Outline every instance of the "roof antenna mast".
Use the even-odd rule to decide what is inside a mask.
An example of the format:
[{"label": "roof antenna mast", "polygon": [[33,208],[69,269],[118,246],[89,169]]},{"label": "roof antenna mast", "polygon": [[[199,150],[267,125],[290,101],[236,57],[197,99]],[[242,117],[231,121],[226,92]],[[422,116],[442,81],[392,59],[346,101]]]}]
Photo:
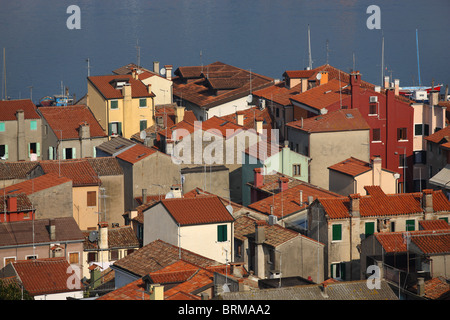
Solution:
[{"label": "roof antenna mast", "polygon": [[308,58],[309,64],[308,66],[309,70],[312,70],[312,62],[311,49],[310,32],[310,27],[308,23]]}]

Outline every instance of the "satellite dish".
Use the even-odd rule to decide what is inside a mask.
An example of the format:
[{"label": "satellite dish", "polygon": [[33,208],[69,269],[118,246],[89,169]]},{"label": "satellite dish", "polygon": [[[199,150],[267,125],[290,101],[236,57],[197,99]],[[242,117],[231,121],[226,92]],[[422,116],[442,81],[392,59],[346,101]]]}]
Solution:
[{"label": "satellite dish", "polygon": [[250,93],[250,95],[248,95],[247,100],[248,103],[251,103],[253,101],[253,97]]},{"label": "satellite dish", "polygon": [[319,73],[316,75],[316,79],[319,80],[321,79],[322,75],[323,74]]},{"label": "satellite dish", "polygon": [[231,215],[233,212],[233,207],[231,205],[227,205],[226,208]]},{"label": "satellite dish", "polygon": [[166,73],[166,69],[165,68],[161,68],[160,73],[161,75],[165,75]]},{"label": "satellite dish", "polygon": [[166,199],[169,199],[174,198],[174,195],[172,191],[169,191],[165,196]]},{"label": "satellite dish", "polygon": [[98,232],[96,231],[91,231],[89,234],[88,238],[90,242],[93,242],[98,240]]},{"label": "satellite dish", "polygon": [[146,131],[144,130],[143,129],[140,133],[140,137],[142,140],[146,139],[147,135]]}]

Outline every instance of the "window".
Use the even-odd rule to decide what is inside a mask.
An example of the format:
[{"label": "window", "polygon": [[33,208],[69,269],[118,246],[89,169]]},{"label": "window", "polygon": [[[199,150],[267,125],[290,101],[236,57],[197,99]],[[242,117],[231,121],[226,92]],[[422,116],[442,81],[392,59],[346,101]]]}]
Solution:
[{"label": "window", "polygon": [[428,136],[429,134],[429,125],[427,124],[415,124],[415,135],[418,136],[423,136],[421,135]]},{"label": "window", "polygon": [[279,115],[279,110],[280,109],[276,108],[276,116],[278,119]]},{"label": "window", "polygon": [[92,262],[97,261],[97,254],[94,252],[89,252],[88,255],[88,261],[87,261],[88,263]]},{"label": "window", "polygon": [[35,255],[27,255],[26,258],[26,260],[36,260],[37,258],[37,256]]},{"label": "window", "polygon": [[118,109],[118,100],[111,100],[110,103],[110,109]]},{"label": "window", "polygon": [[140,120],[140,131],[145,130],[147,127],[147,120]]},{"label": "window", "polygon": [[97,196],[96,191],[88,191],[87,194],[87,206],[91,207],[96,206],[97,202]]},{"label": "window", "polygon": [[377,104],[375,103],[370,103],[369,106],[369,115],[377,115]]},{"label": "window", "polygon": [[74,253],[69,253],[69,263],[72,264],[79,264],[79,253],[77,252],[72,252]]},{"label": "window", "polygon": [[426,151],[422,151],[424,150],[420,151],[414,151],[414,164],[426,164]]},{"label": "window", "polygon": [[48,159],[51,160],[55,159],[54,151],[55,149],[54,147],[50,146],[48,150]]},{"label": "window", "polygon": [[16,258],[14,257],[5,257],[4,260],[4,266],[5,266],[11,262],[17,261],[16,260]]},{"label": "window", "polygon": [[447,224],[448,222],[448,217],[441,217],[443,218],[439,218],[439,220],[444,220]]},{"label": "window", "polygon": [[110,260],[113,261],[118,260],[119,252],[118,250],[111,250],[110,253]]},{"label": "window", "polygon": [[395,232],[395,224],[396,226],[395,221],[392,221],[390,224],[390,232]]},{"label": "window", "polygon": [[218,242],[222,242],[227,241],[227,225],[220,225],[218,226],[217,227],[217,240]]},{"label": "window", "polygon": [[114,136],[123,134],[122,133],[122,126],[121,122],[112,122],[108,124],[110,125],[109,126],[108,130],[109,136]]},{"label": "window", "polygon": [[146,98],[143,98],[139,99],[139,107],[147,107],[147,100]]},{"label": "window", "polygon": [[29,157],[31,161],[36,161],[38,156],[40,156],[40,143],[29,143],[28,147],[29,147],[28,157]]},{"label": "window", "polygon": [[406,220],[406,231],[414,231],[415,229],[415,220]]},{"label": "window", "polygon": [[406,155],[404,154],[399,154],[399,168],[407,168]]},{"label": "window", "polygon": [[7,160],[9,155],[8,154],[8,145],[0,145],[0,159],[5,160]]},{"label": "window", "polygon": [[74,148],[63,148],[63,159],[75,159],[76,157],[76,149]]},{"label": "window", "polygon": [[374,233],[375,227],[375,222],[366,222],[365,225],[365,236],[366,238]]},{"label": "window", "polygon": [[341,262],[342,263],[335,263],[331,264],[331,277],[335,279],[340,279],[345,280],[345,263]]},{"label": "window", "polygon": [[381,141],[381,132],[380,128],[374,128],[372,131],[372,141]]},{"label": "window", "polygon": [[397,128],[397,140],[407,140],[407,128]]},{"label": "window", "polygon": [[4,122],[0,122],[0,132],[5,132],[5,123]]},{"label": "window", "polygon": [[332,225],[332,240],[334,241],[338,241],[342,240],[342,225],[340,224],[336,224]]},{"label": "window", "polygon": [[30,130],[37,130],[37,122],[36,120],[32,120],[31,122],[30,120]]},{"label": "window", "polygon": [[301,174],[301,165],[299,164],[294,164],[293,167],[293,176],[300,176]]}]

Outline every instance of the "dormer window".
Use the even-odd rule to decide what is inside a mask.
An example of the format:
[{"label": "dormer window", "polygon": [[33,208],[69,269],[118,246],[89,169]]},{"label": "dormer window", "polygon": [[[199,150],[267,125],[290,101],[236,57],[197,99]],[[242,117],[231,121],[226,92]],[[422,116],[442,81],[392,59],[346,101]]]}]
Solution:
[{"label": "dormer window", "polygon": [[129,79],[115,79],[110,82],[110,83],[115,89],[120,90],[121,90],[123,86],[129,83]]}]

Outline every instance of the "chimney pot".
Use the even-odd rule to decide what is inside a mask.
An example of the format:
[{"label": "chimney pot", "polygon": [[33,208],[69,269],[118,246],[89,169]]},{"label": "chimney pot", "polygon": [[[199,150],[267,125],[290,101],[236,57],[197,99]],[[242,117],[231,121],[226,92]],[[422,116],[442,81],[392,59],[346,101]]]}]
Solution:
[{"label": "chimney pot", "polygon": [[353,194],[349,195],[350,201],[350,211],[351,215],[355,217],[359,217],[360,215],[360,195],[358,192],[357,194]]},{"label": "chimney pot", "polygon": [[17,212],[17,197],[14,195],[12,195],[7,198],[7,210],[10,212]]},{"label": "chimney pot", "polygon": [[422,277],[418,277],[417,281],[417,294],[421,297],[423,297],[425,294],[425,287],[424,278]]},{"label": "chimney pot", "polygon": [[281,177],[279,180],[280,191],[284,191],[288,189],[288,187],[289,179],[285,177]]},{"label": "chimney pot", "polygon": [[50,219],[49,222],[49,228],[50,236],[50,240],[52,240],[52,241],[56,239],[56,230],[55,221],[54,219]]},{"label": "chimney pot", "polygon": [[255,168],[254,171],[254,183],[255,187],[259,187],[263,185],[263,177],[261,173],[262,169],[260,168]]}]

